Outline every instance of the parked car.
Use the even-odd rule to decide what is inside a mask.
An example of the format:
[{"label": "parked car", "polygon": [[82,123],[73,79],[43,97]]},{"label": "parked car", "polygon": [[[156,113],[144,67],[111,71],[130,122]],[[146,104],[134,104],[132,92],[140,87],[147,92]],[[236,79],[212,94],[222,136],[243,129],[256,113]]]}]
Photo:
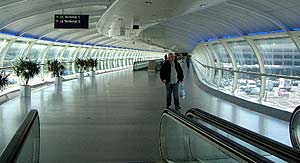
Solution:
[{"label": "parked car", "polygon": [[279,81],[279,89],[284,89],[288,91],[291,91],[292,85],[292,80],[290,79],[280,78]]},{"label": "parked car", "polygon": [[299,80],[293,80],[292,82],[293,84],[291,85],[295,86],[299,86],[300,82]]},{"label": "parked car", "polygon": [[279,89],[278,92],[278,96],[287,97],[289,97],[289,92],[285,89]]},{"label": "parked car", "polygon": [[279,80],[272,80],[273,84],[273,87],[278,87],[279,85]]},{"label": "parked car", "polygon": [[258,87],[250,87],[248,88],[247,88],[245,92],[248,94],[246,95],[259,95],[260,91],[260,88]]},{"label": "parked car", "polygon": [[257,86],[256,87],[256,82],[253,80],[248,80],[247,83],[247,88],[256,88]]},{"label": "parked car", "polygon": [[239,88],[241,91],[245,91],[247,88],[247,84],[246,80],[240,80],[239,83]]}]

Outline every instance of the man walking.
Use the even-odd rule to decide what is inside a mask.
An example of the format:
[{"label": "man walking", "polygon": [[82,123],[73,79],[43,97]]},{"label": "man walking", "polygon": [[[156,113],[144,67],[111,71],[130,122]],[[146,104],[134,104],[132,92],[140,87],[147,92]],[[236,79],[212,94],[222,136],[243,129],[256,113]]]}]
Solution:
[{"label": "man walking", "polygon": [[174,103],[175,105],[175,109],[178,110],[181,108],[179,103],[178,88],[178,83],[180,83],[182,82],[184,77],[182,69],[180,65],[176,60],[175,62],[175,56],[173,53],[169,53],[168,56],[168,60],[163,64],[161,69],[160,72],[160,77],[162,82],[165,83],[166,87],[167,95],[167,108],[170,109],[171,101],[171,96],[173,92]]}]

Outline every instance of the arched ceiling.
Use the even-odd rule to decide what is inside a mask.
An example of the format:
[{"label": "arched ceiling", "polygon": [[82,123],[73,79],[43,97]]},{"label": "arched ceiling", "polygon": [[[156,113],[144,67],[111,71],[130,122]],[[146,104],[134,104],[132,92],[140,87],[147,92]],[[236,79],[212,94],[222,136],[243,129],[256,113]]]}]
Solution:
[{"label": "arched ceiling", "polygon": [[[289,31],[294,28],[300,27],[300,13],[299,15],[300,4],[300,0],[228,0],[226,1],[210,7],[205,4],[203,5],[203,9],[184,15],[179,16],[162,22],[158,25],[153,26],[144,31],[140,34],[140,38],[149,42],[159,42],[160,45],[167,46],[176,45],[176,49],[183,51],[190,51],[199,43],[214,38],[220,39],[229,36],[239,36],[246,35],[250,33],[261,32],[267,32],[280,30],[283,31]],[[180,40],[182,46],[175,44],[175,40]],[[169,40],[161,38],[171,38]],[[159,32],[160,35],[154,34]]]},{"label": "arched ceiling", "polygon": [[[36,0],[0,0],[0,32],[5,33],[13,33],[18,36],[31,37],[39,39],[49,39],[62,42],[65,41],[76,43],[89,44],[95,44],[133,48],[148,49],[158,49],[154,47],[168,48],[177,51],[191,51],[198,43],[214,38],[223,38],[227,36],[240,36],[255,32],[274,31],[289,31],[294,28],[300,27],[300,0],[143,0]],[[90,14],[89,29],[53,29],[54,15],[63,13],[68,14]],[[140,29],[136,30],[132,29],[133,24],[139,25]],[[125,30],[124,35],[120,35],[120,30]]]}]

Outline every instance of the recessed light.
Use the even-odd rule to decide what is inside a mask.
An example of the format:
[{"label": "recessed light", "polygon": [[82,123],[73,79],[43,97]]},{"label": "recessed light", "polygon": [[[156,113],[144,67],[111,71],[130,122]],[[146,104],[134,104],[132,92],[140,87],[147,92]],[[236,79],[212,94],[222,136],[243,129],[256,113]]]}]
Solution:
[{"label": "recessed light", "polygon": [[146,1],[145,4],[150,5],[152,5],[152,2],[150,1]]}]

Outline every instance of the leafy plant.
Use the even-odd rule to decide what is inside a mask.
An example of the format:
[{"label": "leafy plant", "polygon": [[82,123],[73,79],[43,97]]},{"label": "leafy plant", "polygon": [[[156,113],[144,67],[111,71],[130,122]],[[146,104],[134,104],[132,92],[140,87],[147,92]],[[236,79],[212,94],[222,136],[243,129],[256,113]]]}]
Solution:
[{"label": "leafy plant", "polygon": [[76,63],[78,70],[79,68],[79,72],[82,72],[87,69],[88,65],[86,60],[78,58],[75,60],[75,65]]},{"label": "leafy plant", "polygon": [[53,76],[56,77],[60,77],[63,73],[63,72],[65,69],[64,65],[62,63],[55,59],[54,61],[48,61],[48,70],[51,71]]},{"label": "leafy plant", "polygon": [[98,64],[96,59],[93,59],[91,58],[87,60],[88,64],[88,68],[89,67],[92,69],[90,70],[94,70],[94,69],[97,65]]},{"label": "leafy plant", "polygon": [[0,74],[0,88],[2,91],[4,87],[8,85],[8,76],[11,74],[6,75],[4,71],[3,70]]},{"label": "leafy plant", "polygon": [[25,79],[25,85],[28,85],[29,79],[32,78],[39,73],[40,69],[40,66],[36,63],[33,62],[28,59],[25,59],[19,58],[19,60],[17,64],[13,66],[15,67],[13,68],[17,76],[22,78]]}]

